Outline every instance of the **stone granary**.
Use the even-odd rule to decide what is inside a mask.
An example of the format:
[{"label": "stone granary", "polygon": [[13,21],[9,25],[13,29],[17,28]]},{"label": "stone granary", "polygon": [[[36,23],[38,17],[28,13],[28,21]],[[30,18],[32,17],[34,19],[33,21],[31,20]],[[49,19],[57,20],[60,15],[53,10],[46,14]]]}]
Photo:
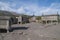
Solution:
[{"label": "stone granary", "polygon": [[[7,30],[8,33],[11,27],[11,22],[12,24],[10,17],[8,16],[0,16],[0,29],[4,29]],[[0,30],[1,31],[3,30]]]},{"label": "stone granary", "polygon": [[31,18],[32,22],[36,22],[36,17],[33,17]]},{"label": "stone granary", "polygon": [[18,19],[18,23],[20,24],[22,21],[22,16],[17,17]]},{"label": "stone granary", "polygon": [[53,14],[55,15],[44,15],[41,17],[42,23],[46,24],[50,24],[48,23],[52,24],[56,24],[60,22],[60,16],[57,14]]},{"label": "stone granary", "polygon": [[36,22],[36,18],[37,17],[33,16],[28,20],[31,22]]},{"label": "stone granary", "polygon": [[29,20],[27,16],[19,16],[18,18],[18,22],[19,24],[22,23],[29,23]]}]

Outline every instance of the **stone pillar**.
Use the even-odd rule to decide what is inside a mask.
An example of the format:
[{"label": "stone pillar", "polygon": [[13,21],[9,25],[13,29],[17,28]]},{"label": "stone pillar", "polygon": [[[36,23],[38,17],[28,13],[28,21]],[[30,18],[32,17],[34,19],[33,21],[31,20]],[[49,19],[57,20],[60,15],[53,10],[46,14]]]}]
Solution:
[{"label": "stone pillar", "polygon": [[7,30],[7,33],[9,33],[9,30]]},{"label": "stone pillar", "polygon": [[50,25],[51,24],[53,23],[51,19]]},{"label": "stone pillar", "polygon": [[46,23],[47,25],[47,21],[46,19]]}]

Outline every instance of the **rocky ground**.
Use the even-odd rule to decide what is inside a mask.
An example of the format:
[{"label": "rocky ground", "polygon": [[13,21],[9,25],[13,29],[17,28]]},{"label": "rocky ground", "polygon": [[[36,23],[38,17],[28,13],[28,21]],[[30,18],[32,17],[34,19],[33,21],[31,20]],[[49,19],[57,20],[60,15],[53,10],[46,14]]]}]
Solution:
[{"label": "rocky ground", "polygon": [[[11,26],[15,28],[12,32],[6,33],[0,33],[0,40],[60,40],[60,24],[54,25],[43,25],[39,23],[30,23],[26,24],[16,24]],[[19,27],[24,27],[22,29]]]}]

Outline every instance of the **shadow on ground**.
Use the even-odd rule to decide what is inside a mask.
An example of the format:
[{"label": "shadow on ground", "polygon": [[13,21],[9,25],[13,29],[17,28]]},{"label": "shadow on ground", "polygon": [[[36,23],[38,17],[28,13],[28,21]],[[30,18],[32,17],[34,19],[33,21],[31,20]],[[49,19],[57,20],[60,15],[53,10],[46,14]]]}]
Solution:
[{"label": "shadow on ground", "polygon": [[12,30],[26,30],[30,27],[12,27]]},{"label": "shadow on ground", "polygon": [[5,29],[0,29],[0,33],[7,33],[7,30]]},{"label": "shadow on ground", "polygon": [[[13,32],[15,30],[26,30],[30,27],[11,27],[11,30],[10,28],[9,32]],[[7,33],[7,30],[5,29],[0,29],[0,33]]]}]

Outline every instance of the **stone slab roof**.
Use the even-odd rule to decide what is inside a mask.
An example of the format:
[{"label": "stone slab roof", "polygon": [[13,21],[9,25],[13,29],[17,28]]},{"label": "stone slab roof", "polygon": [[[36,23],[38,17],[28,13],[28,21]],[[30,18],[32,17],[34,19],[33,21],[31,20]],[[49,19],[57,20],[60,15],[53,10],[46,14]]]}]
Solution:
[{"label": "stone slab roof", "polygon": [[5,20],[3,19],[8,20],[12,17],[6,16],[0,16],[0,20]]},{"label": "stone slab roof", "polygon": [[53,14],[51,15],[41,15],[44,16],[58,16],[58,14]]}]

